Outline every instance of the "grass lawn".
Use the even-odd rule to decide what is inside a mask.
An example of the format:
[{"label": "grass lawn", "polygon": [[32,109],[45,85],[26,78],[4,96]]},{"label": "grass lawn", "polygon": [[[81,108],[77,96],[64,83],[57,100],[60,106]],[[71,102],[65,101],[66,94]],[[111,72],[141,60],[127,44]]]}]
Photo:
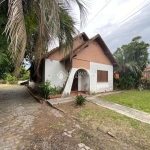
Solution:
[{"label": "grass lawn", "polygon": [[[121,149],[120,146],[124,149],[133,150],[149,149],[150,141],[150,125],[141,122],[117,113],[113,111],[88,102],[83,106],[81,107],[76,107],[73,102],[68,102],[70,103],[60,104],[56,106],[66,111],[68,114],[73,115],[80,119],[81,122],[83,126],[84,132],[85,133],[81,135],[82,141],[84,143],[89,143],[96,146],[92,148],[96,150],[103,149],[111,150],[112,149],[117,150]],[[103,134],[108,132],[110,132],[117,138],[111,138],[111,139],[105,134]]]},{"label": "grass lawn", "polygon": [[126,106],[136,109],[149,113],[150,113],[150,91],[147,90],[143,91],[132,90],[128,91],[123,91],[122,93],[110,95],[104,96],[99,97],[101,98],[101,99],[116,103]]}]

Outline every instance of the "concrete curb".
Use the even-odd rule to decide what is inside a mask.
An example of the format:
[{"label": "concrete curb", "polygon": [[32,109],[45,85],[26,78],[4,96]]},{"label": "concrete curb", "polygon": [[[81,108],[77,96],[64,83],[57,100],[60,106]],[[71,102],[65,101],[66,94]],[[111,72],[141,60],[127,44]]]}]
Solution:
[{"label": "concrete curb", "polygon": [[42,104],[46,102],[46,100],[44,99],[40,99],[33,94],[30,89],[26,86],[24,86],[27,90],[32,96],[32,97],[40,103]]}]

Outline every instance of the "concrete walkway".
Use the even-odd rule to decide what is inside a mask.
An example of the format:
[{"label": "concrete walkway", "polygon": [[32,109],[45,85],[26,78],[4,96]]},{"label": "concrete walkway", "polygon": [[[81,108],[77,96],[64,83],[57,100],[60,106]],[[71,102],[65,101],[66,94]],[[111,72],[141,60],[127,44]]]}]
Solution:
[{"label": "concrete walkway", "polygon": [[[68,102],[75,101],[75,97],[77,96],[69,96],[71,97],[58,98],[46,100],[52,105],[54,105]],[[105,95],[116,94],[121,93],[121,91],[116,91],[118,92],[111,92],[101,93],[93,96],[89,95],[86,96],[88,100],[89,97],[97,97]]]},{"label": "concrete walkway", "polygon": [[[112,94],[117,94],[114,92],[112,93],[105,93],[94,96],[87,96],[87,101],[91,102],[103,107],[110,109],[119,113],[123,115],[125,115],[129,117],[140,121],[146,123],[150,124],[150,114],[148,113],[143,112],[135,109],[124,106],[114,103],[102,100],[99,98],[98,97],[98,96]],[[75,99],[75,97],[69,97],[65,98],[61,98],[50,100],[47,101],[52,105],[58,104],[60,103],[64,103],[72,101],[76,100]],[[119,93],[118,91],[117,93]]]},{"label": "concrete walkway", "polygon": [[102,100],[94,96],[90,97],[88,97],[87,100],[91,102],[101,106],[115,111],[121,114],[125,115],[129,117],[140,121],[146,123],[150,124],[150,114],[148,113],[143,112],[135,109],[124,106],[114,103]]},{"label": "concrete walkway", "polygon": [[50,99],[46,101],[52,105],[54,105],[63,103],[70,102],[75,100],[75,97],[68,97],[64,98],[60,98]]}]

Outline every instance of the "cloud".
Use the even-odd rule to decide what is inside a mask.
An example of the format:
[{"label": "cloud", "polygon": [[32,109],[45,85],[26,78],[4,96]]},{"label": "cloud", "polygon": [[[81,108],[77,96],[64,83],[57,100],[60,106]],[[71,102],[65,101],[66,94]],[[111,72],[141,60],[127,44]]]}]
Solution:
[{"label": "cloud", "polygon": [[142,36],[142,40],[143,40],[148,43],[150,43],[150,21],[149,17],[150,13],[150,5],[145,8],[134,15],[119,25],[115,27],[112,30],[112,28],[118,21],[123,20],[140,9],[149,3],[145,0],[145,1],[140,0],[135,4],[135,0],[129,0],[125,1],[115,0],[117,1],[112,1],[103,12],[102,12],[98,15],[90,22],[86,28],[81,31],[85,31],[90,38],[97,34],[100,34],[111,51],[113,52],[118,48],[116,47],[120,47],[124,44],[128,44],[131,41],[133,37],[138,36]]},{"label": "cloud", "polygon": [[[146,10],[140,11],[142,12],[138,15],[132,18],[131,20],[127,21],[123,24],[116,28],[109,34],[104,35],[102,36],[104,40],[108,45],[108,46],[113,53],[117,48],[117,47],[121,47],[124,43],[125,44],[129,43],[132,39],[133,37],[138,36],[142,36],[142,40],[143,40],[148,43],[150,43],[150,33],[149,35],[150,29],[150,21],[149,16],[150,12],[149,8],[144,9]],[[97,28],[96,30],[98,30]]]}]

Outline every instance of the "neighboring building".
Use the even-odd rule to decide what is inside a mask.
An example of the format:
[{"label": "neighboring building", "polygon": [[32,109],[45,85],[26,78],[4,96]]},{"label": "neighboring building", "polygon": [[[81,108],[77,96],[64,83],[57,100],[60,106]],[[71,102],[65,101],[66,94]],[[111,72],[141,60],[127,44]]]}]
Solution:
[{"label": "neighboring building", "polygon": [[[113,89],[113,69],[114,67],[118,67],[118,65],[116,61],[108,48],[104,42],[100,35],[97,35],[90,39],[89,39],[85,33],[83,33],[76,37],[74,41],[73,51],[65,55],[59,52],[58,48],[56,48],[46,54],[45,65],[43,65],[43,81],[49,80],[50,81],[52,86],[60,87],[64,87],[63,94],[62,92],[62,97],[69,96],[72,90],[73,91],[88,91],[91,93],[95,93],[108,91],[112,91]],[[71,61],[70,59],[70,54],[72,57]]]},{"label": "neighboring building", "polygon": [[143,72],[143,78],[148,79],[150,79],[150,66],[147,66]]}]

